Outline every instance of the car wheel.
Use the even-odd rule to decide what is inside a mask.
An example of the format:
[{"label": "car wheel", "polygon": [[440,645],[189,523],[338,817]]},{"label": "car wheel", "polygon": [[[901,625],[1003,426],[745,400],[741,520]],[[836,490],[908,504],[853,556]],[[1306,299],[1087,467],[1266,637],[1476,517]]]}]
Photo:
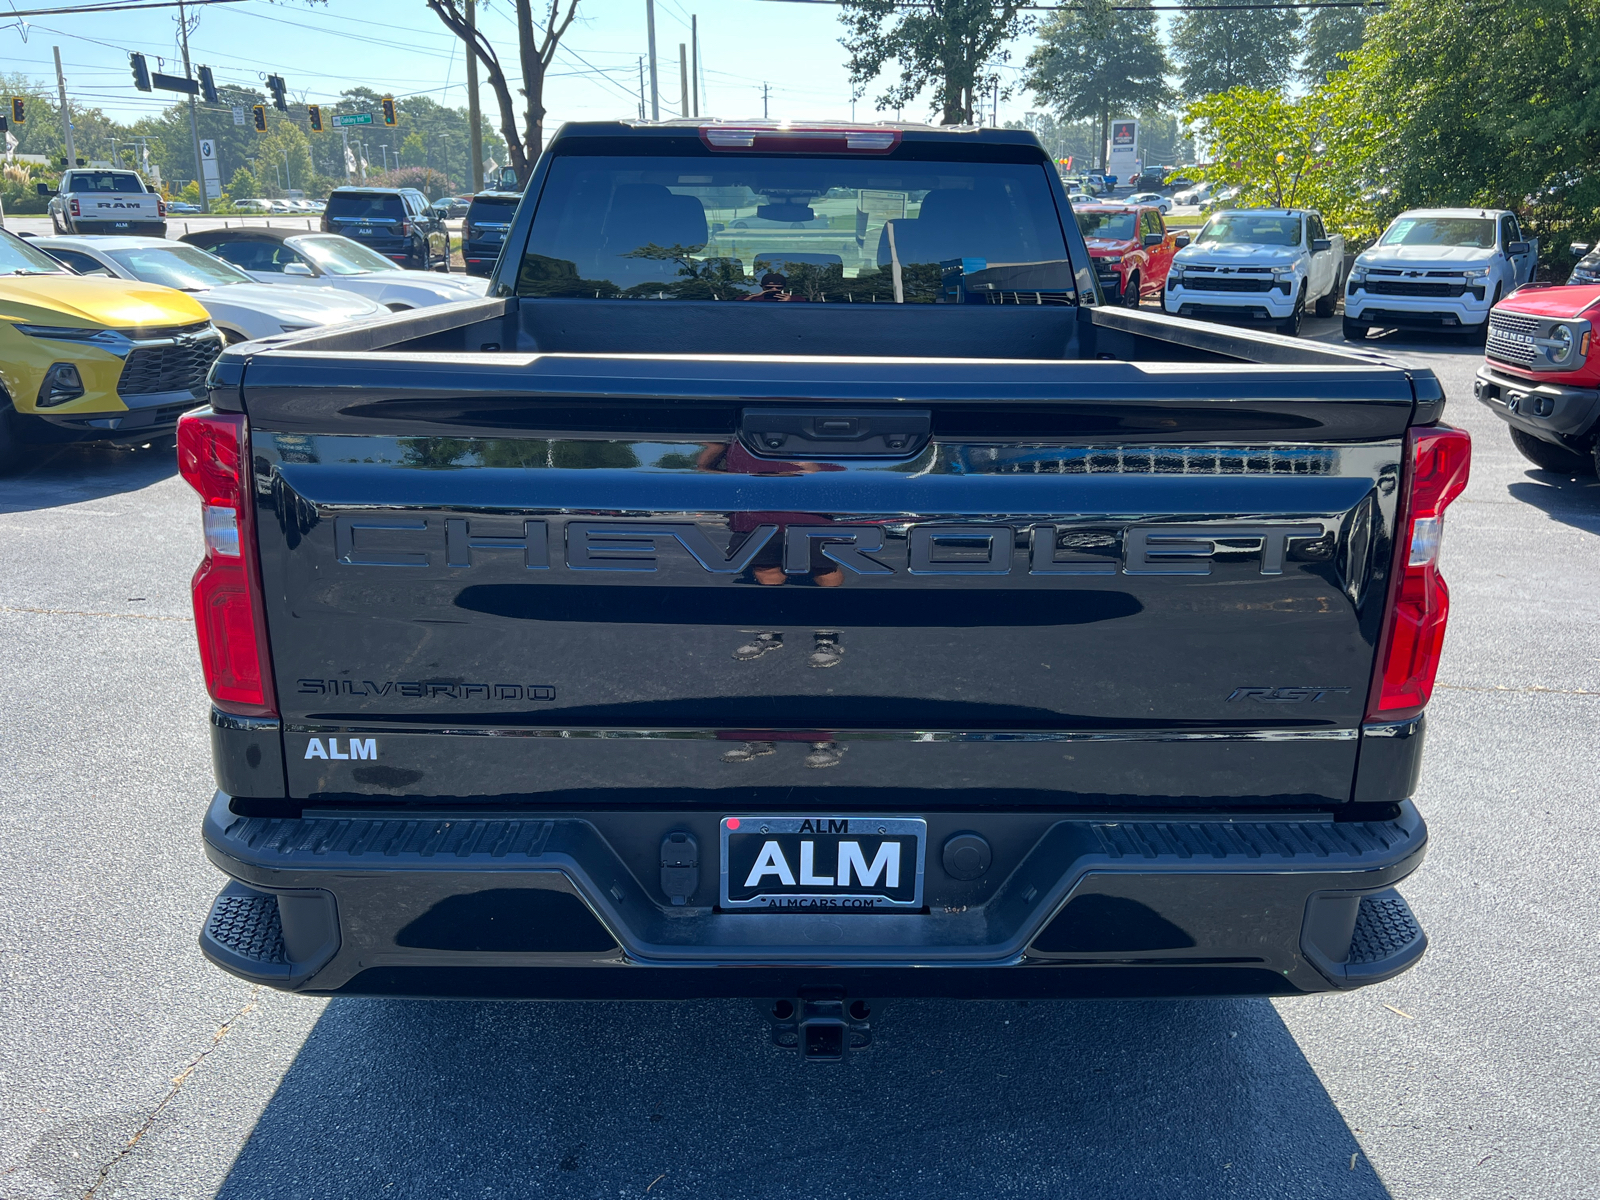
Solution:
[{"label": "car wheel", "polygon": [[1141,283],[1138,273],[1133,273],[1122,286],[1121,302],[1125,307],[1136,308],[1141,304]]},{"label": "car wheel", "polygon": [[1276,330],[1280,335],[1294,337],[1299,335],[1305,311],[1305,286],[1303,283],[1290,316],[1282,321],[1277,325]]},{"label": "car wheel", "polygon": [[1331,287],[1326,294],[1317,299],[1314,310],[1316,316],[1320,318],[1329,318],[1335,315],[1336,307],[1342,286],[1342,281],[1339,277],[1341,272],[1336,271],[1336,276]]},{"label": "car wheel", "polygon": [[1353,320],[1346,316],[1343,321],[1342,331],[1345,341],[1361,342],[1365,340],[1370,330],[1371,326],[1363,322]]},{"label": "car wheel", "polygon": [[1556,474],[1585,476],[1595,474],[1597,467],[1596,457],[1600,455],[1600,443],[1593,454],[1582,453],[1546,441],[1515,427],[1510,427],[1510,433],[1513,444],[1522,456],[1539,468]]}]

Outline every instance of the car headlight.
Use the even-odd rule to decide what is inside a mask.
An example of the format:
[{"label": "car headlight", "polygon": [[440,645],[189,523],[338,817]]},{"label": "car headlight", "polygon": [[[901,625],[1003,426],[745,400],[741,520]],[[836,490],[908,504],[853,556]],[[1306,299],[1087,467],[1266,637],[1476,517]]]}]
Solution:
[{"label": "car headlight", "polygon": [[1123,256],[1119,255],[1110,255],[1102,258],[1101,261],[1111,265],[1119,265],[1123,260]]},{"label": "car headlight", "polygon": [[1489,269],[1485,268],[1476,268],[1463,271],[1464,278],[1470,283],[1480,283],[1488,278],[1491,273]]},{"label": "car headlight", "polygon": [[1369,269],[1364,265],[1357,263],[1352,268],[1349,277],[1349,281],[1355,283],[1364,283]]},{"label": "car headlight", "polygon": [[14,327],[19,331],[30,336],[60,340],[83,341],[93,340],[106,331],[98,328],[63,327],[17,323]]},{"label": "car headlight", "polygon": [[1552,364],[1559,365],[1567,363],[1573,355],[1576,341],[1572,329],[1563,323],[1552,327],[1547,338],[1535,338],[1535,344],[1542,348],[1546,357]]},{"label": "car headlight", "polygon": [[1274,279],[1281,279],[1292,276],[1296,271],[1296,267],[1275,267],[1271,268]]}]

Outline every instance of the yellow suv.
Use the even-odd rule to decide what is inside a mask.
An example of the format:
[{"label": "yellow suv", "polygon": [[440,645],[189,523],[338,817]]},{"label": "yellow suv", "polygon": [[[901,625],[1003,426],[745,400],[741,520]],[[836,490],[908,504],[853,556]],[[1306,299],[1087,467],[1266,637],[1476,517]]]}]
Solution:
[{"label": "yellow suv", "polygon": [[29,444],[95,439],[136,444],[171,435],[180,414],[204,401],[206,374],[225,343],[203,307],[191,296],[168,287],[78,275],[8,231],[0,230],[0,470],[20,460]]}]

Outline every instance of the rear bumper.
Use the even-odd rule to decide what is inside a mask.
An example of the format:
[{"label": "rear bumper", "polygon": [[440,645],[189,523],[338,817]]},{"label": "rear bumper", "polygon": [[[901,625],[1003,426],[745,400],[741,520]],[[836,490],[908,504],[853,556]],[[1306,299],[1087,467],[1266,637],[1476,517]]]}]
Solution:
[{"label": "rear bumper", "polygon": [[[1391,976],[1416,963],[1427,942],[1392,887],[1422,863],[1425,825],[1408,801],[1364,822],[1300,816],[1119,816],[1010,812],[928,813],[927,909],[915,914],[722,912],[715,908],[717,811],[457,812],[310,810],[298,816],[240,816],[228,794],[218,792],[204,823],[206,854],[232,881],[217,900],[200,939],[212,962],[246,979],[304,993],[558,998],[772,997],[820,982],[870,996],[1002,997],[1297,994],[1355,987]],[[703,849],[689,903],[674,908],[664,892],[658,851],[665,834],[690,831]],[[993,864],[978,880],[961,881],[943,872],[941,847],[954,833],[977,831],[993,846]]]},{"label": "rear bumper", "polygon": [[1486,364],[1477,370],[1473,387],[1474,396],[1509,424],[1544,440],[1565,445],[1564,438],[1582,438],[1592,431],[1600,417],[1600,390],[1533,381],[1497,371]]},{"label": "rear bumper", "polygon": [[68,218],[74,233],[80,235],[137,236],[166,237],[168,223],[164,220],[106,220],[82,218]]}]

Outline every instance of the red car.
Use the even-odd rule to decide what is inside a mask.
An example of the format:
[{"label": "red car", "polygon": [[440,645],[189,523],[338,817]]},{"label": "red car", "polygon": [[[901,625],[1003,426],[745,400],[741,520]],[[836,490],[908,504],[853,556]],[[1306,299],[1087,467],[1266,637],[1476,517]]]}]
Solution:
[{"label": "red car", "polygon": [[1522,288],[1492,308],[1488,323],[1485,364],[1477,372],[1473,394],[1508,423],[1513,443],[1523,456],[1542,469],[1564,474],[1593,474],[1600,454],[1600,347],[1593,344],[1600,325],[1600,283],[1571,286]]},{"label": "red car", "polygon": [[1075,204],[1074,213],[1096,267],[1098,277],[1108,300],[1135,308],[1146,297],[1159,302],[1175,251],[1189,244],[1188,234],[1169,234],[1159,210],[1152,206],[1117,204]]}]

